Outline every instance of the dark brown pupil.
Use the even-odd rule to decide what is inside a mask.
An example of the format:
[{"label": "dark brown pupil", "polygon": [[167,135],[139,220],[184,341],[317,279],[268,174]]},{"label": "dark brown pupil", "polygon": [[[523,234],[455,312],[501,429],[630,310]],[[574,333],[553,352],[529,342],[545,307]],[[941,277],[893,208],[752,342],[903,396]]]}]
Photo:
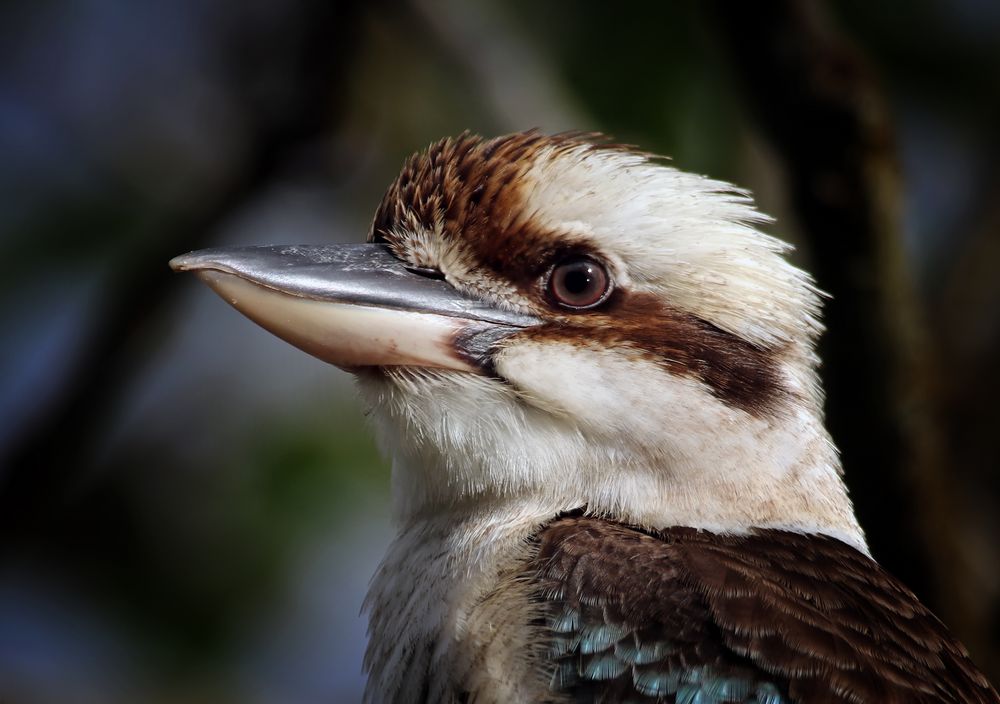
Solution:
[{"label": "dark brown pupil", "polygon": [[585,293],[594,281],[594,276],[590,271],[590,267],[581,266],[567,271],[563,279],[563,284],[570,293],[575,294]]},{"label": "dark brown pupil", "polygon": [[580,264],[571,268],[564,274],[563,281],[563,285],[568,292],[575,295],[579,295],[585,293],[592,287],[595,282],[595,277],[593,273],[592,268],[589,264]]}]

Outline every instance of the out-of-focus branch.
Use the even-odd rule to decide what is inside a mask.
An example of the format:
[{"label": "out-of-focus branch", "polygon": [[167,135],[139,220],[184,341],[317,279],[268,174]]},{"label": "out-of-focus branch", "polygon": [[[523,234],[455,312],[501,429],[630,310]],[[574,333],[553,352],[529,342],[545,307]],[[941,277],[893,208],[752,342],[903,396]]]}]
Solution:
[{"label": "out-of-focus branch", "polygon": [[933,349],[921,319],[903,254],[899,178],[891,120],[878,83],[857,50],[835,31],[820,1],[789,0],[765,3],[727,3],[716,1],[714,15],[756,121],[785,164],[788,190],[811,249],[819,285],[834,296],[825,309],[829,332],[822,345],[829,427],[842,452],[846,475],[860,519],[868,530],[873,554],[931,604],[975,652],[985,639],[968,596],[973,576],[960,548],[942,438]]},{"label": "out-of-focus branch", "polygon": [[[969,217],[959,224],[958,230],[968,234],[962,237],[962,246],[939,271],[941,285],[935,287],[932,309],[932,324],[942,340],[942,347],[950,359],[977,358],[975,365],[957,370],[962,376],[961,381],[973,381],[985,367],[996,368],[996,357],[990,353],[990,346],[1000,343],[1000,279],[996,274],[1000,262],[1000,179],[994,179],[980,195]],[[990,163],[1000,162],[1000,144],[996,144],[984,161]]]},{"label": "out-of-focus branch", "polygon": [[[166,262],[176,254],[201,246],[223,221],[267,186],[292,150],[322,135],[336,120],[355,39],[361,3],[314,0],[298,8],[294,36],[273,37],[273,46],[227,46],[232,82],[249,135],[245,161],[218,182],[210,194],[202,194],[190,209],[180,208],[142,232],[129,235],[140,243],[104,288],[102,312],[79,351],[71,376],[43,417],[15,446],[3,463],[5,470],[0,479],[0,536],[7,536],[30,521],[39,523],[56,511],[85,471],[95,437],[117,399],[142,362],[135,353],[149,331],[148,325],[165,309],[173,279]],[[279,91],[260,76],[275,67],[252,62],[253,57],[267,61],[280,57],[283,62]]]},{"label": "out-of-focus branch", "polygon": [[[968,598],[989,642],[980,664],[996,678],[1000,676],[1000,519],[996,512],[1000,502],[1000,449],[995,434],[1000,425],[1000,406],[995,402],[1000,394],[1000,280],[996,274],[1000,261],[1000,181],[995,179],[979,196],[978,203],[958,229],[966,235],[954,238],[962,247],[943,268],[942,282],[933,301],[931,320],[936,338],[940,340],[943,368],[948,370],[943,382],[949,445],[948,453],[962,471],[955,473],[955,480],[963,483],[963,503],[969,507],[960,521],[967,537],[966,550],[971,553],[979,574],[971,584]],[[995,147],[986,163],[995,163],[1000,153]]]}]

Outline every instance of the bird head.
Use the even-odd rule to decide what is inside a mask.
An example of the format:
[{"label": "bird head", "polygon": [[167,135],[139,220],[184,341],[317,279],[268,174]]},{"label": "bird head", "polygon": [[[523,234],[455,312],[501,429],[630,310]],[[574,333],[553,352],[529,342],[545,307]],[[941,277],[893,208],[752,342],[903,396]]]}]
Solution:
[{"label": "bird head", "polygon": [[818,293],[810,277],[784,259],[789,246],[757,229],[768,219],[755,209],[748,194],[728,184],[678,170],[653,157],[590,135],[546,136],[530,131],[489,140],[467,134],[439,142],[409,159],[378,207],[366,245],[211,249],[176,258],[175,269],[196,271],[225,298],[256,322],[306,351],[355,373],[381,443],[392,457],[394,506],[398,521],[483,511],[537,518],[579,509],[645,527],[684,525],[729,532],[766,526],[829,534],[866,549],[840,474],[839,461],[823,425],[814,343],[821,330]]}]

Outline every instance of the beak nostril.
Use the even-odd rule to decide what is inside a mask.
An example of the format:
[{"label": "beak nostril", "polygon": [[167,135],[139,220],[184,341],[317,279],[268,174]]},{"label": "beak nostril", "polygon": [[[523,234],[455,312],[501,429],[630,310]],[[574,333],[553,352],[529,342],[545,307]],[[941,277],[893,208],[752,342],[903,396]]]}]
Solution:
[{"label": "beak nostril", "polygon": [[432,279],[444,280],[445,278],[444,274],[439,269],[430,267],[424,267],[409,265],[404,265],[404,268],[412,273]]}]

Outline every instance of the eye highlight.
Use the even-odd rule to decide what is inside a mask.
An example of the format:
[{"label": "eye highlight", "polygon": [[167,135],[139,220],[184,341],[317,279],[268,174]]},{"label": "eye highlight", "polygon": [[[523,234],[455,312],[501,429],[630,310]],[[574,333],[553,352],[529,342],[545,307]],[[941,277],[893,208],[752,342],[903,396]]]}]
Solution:
[{"label": "eye highlight", "polygon": [[547,289],[552,301],[561,307],[578,310],[591,308],[603,302],[611,291],[610,277],[602,264],[588,257],[574,257],[561,262],[552,269],[549,275]]}]

